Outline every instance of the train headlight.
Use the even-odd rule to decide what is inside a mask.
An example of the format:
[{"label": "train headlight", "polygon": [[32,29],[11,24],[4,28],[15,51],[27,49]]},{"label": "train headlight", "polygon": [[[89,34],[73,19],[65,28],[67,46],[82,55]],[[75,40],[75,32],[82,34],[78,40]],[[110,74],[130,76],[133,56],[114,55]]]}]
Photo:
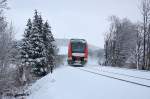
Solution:
[{"label": "train headlight", "polygon": [[72,60],[72,57],[68,57],[68,60]]},{"label": "train headlight", "polygon": [[84,61],[87,61],[87,58],[84,58]]}]

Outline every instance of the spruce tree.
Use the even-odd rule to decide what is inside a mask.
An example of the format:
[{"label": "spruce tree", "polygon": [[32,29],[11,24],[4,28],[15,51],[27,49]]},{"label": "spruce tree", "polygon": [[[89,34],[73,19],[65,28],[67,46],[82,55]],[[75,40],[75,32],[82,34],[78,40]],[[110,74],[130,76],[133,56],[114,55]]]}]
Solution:
[{"label": "spruce tree", "polygon": [[38,14],[37,10],[35,10],[34,16],[33,19],[32,23],[30,18],[28,21],[27,26],[27,28],[25,30],[24,35],[24,39],[21,41],[23,41],[21,54],[22,62],[22,63],[31,67],[32,67],[32,73],[36,75],[37,76],[43,76],[47,74],[50,70],[52,70],[55,65],[55,50],[54,39],[52,34],[51,29],[47,21],[43,25],[43,20],[41,16],[41,15]]},{"label": "spruce tree", "polygon": [[30,57],[29,59],[30,53],[30,38],[32,27],[31,19],[28,19],[28,20],[25,31],[23,37],[24,37],[21,42],[20,41],[18,45],[17,43],[16,49],[17,47],[20,54],[21,55],[15,58],[21,58],[21,66],[18,66],[18,79],[19,77],[18,82],[19,80],[20,84],[24,84],[28,81],[30,81],[30,76],[29,78],[30,74],[27,74],[26,76],[26,72],[28,71],[30,73],[30,69],[29,71],[30,65],[29,66],[30,62]]},{"label": "spruce tree", "polygon": [[50,70],[52,74],[52,71],[55,65],[55,51],[54,38],[51,31],[51,27],[49,26],[48,22],[45,22],[44,26],[43,27],[43,38],[45,49],[46,62],[46,66],[48,71]]},{"label": "spruce tree", "polygon": [[38,76],[43,76],[45,73],[44,64],[45,66],[45,60],[44,51],[43,38],[42,33],[43,25],[43,21],[40,15],[39,16],[37,10],[35,10],[35,13],[33,21],[33,25],[32,29],[31,40],[30,45],[31,43],[31,48],[32,52],[31,53],[31,57],[32,63],[33,73]]},{"label": "spruce tree", "polygon": [[22,65],[29,65],[30,61],[29,62],[30,50],[30,38],[32,27],[31,19],[28,19],[28,21],[26,27],[28,28],[26,28],[23,36],[25,37],[22,39],[21,49],[21,53]]}]

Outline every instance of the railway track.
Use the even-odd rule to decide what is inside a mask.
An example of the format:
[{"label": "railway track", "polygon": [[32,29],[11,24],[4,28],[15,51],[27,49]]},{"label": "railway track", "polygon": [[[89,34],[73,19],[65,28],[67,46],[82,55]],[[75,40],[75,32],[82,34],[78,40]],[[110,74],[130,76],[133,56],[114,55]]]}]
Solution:
[{"label": "railway track", "polygon": [[[98,73],[93,71],[88,70],[84,68],[79,68],[73,67],[75,68],[85,72],[91,73],[97,75],[109,78],[121,81],[133,84],[145,87],[150,88],[150,85],[143,84],[141,83],[128,80],[116,77],[108,75],[102,73]],[[136,78],[140,78],[141,80],[141,77],[133,77]],[[128,74],[128,76],[129,76],[129,75]],[[143,78],[142,77],[142,79],[143,79]]]},{"label": "railway track", "polygon": [[[105,70],[101,70],[99,71],[104,72],[112,74],[124,76],[128,77],[141,79],[150,81],[150,78],[147,78],[135,76],[126,74],[119,73],[107,71]],[[91,68],[89,69],[96,70],[98,69]]]},{"label": "railway track", "polygon": [[112,74],[120,75],[129,77],[141,79],[145,80],[149,80],[150,82],[150,79],[149,78],[139,77],[130,75],[118,73],[106,71],[103,70],[102,72],[104,72]]}]

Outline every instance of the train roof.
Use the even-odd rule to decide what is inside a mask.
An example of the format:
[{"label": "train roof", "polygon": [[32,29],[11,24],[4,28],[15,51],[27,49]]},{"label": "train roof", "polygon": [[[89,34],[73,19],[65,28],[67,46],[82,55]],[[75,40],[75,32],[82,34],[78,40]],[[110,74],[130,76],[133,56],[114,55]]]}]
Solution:
[{"label": "train roof", "polygon": [[84,39],[70,39],[71,42],[79,42],[86,43],[86,40]]}]

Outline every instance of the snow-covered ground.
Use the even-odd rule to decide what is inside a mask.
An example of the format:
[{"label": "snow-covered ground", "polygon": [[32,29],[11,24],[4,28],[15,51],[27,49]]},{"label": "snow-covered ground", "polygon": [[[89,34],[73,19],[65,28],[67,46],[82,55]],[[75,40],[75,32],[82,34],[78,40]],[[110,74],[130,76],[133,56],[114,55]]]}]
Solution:
[{"label": "snow-covered ground", "polygon": [[[138,79],[134,78],[128,77],[121,75],[119,76],[114,73],[125,74],[133,76],[141,77],[149,79],[150,77],[150,72],[136,71],[126,69],[122,69],[107,67],[101,67],[97,65],[91,65],[92,62],[87,64],[87,66],[83,67],[74,67],[68,66],[66,65],[56,69],[53,74],[49,74],[36,82],[30,89],[31,91],[31,95],[26,99],[150,99],[150,88],[145,87],[138,85],[117,80],[105,77],[80,70],[78,69],[87,69],[92,71],[97,72],[111,76],[123,78],[123,79],[136,81]],[[139,81],[142,83],[149,84],[150,86],[150,81],[146,81],[143,79]],[[114,72],[112,73],[107,73],[109,72]],[[106,71],[108,72],[103,72]]]},{"label": "snow-covered ground", "polygon": [[[94,74],[84,71],[80,70],[82,69],[97,73],[98,73],[109,76],[138,83],[143,84],[150,86],[150,72],[133,70],[127,69],[115,68],[106,66],[102,66],[98,65],[98,59],[89,57],[88,63],[83,67],[72,67],[67,65],[67,62],[64,58],[65,62],[64,65],[63,65],[59,68],[56,69],[53,74],[49,74],[39,80],[29,88],[31,92],[30,96],[26,98],[29,99],[150,99],[150,88],[148,87],[138,85],[131,83],[126,82],[110,78]],[[59,54],[62,55],[67,55],[67,47],[63,46],[64,47],[60,47]]]},{"label": "snow-covered ground", "polygon": [[86,68],[88,66],[92,67],[93,66],[97,66],[98,68],[98,58],[90,57],[89,55],[88,59],[88,63],[87,61]]}]

